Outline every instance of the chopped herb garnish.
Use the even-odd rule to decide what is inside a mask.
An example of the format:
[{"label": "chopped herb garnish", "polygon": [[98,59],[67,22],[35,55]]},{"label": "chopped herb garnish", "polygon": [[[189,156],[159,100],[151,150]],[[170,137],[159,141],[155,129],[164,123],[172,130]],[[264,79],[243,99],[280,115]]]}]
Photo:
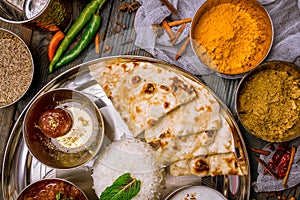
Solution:
[{"label": "chopped herb garnish", "polygon": [[60,200],[61,198],[62,193],[60,192],[56,194],[56,200]]}]

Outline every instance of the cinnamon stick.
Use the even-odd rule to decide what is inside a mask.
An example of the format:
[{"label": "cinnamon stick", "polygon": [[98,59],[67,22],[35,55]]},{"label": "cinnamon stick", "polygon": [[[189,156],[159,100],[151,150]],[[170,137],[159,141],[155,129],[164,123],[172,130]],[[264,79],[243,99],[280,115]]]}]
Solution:
[{"label": "cinnamon stick", "polygon": [[279,175],[272,169],[268,167],[267,163],[266,163],[261,159],[257,156],[255,156],[257,160],[266,170],[269,174],[273,176],[276,180],[279,179]]},{"label": "cinnamon stick", "polygon": [[188,23],[192,21],[192,18],[187,18],[179,20],[176,21],[168,22],[168,24],[170,27],[175,26],[182,25],[180,24]]},{"label": "cinnamon stick", "polygon": [[99,42],[99,33],[97,33],[95,37],[95,52],[96,54],[100,53]]},{"label": "cinnamon stick", "polygon": [[289,175],[293,162],[295,155],[296,151],[296,147],[294,146],[292,146],[291,149],[291,156],[289,162],[287,171],[284,178],[283,183],[284,187],[287,187],[287,182]]},{"label": "cinnamon stick", "polygon": [[170,40],[173,40],[175,36],[172,30],[168,24],[166,20],[165,19],[162,23],[162,26],[166,31],[170,38]]},{"label": "cinnamon stick", "polygon": [[190,40],[190,37],[188,36],[181,47],[176,55],[175,54],[175,59],[178,60],[184,52],[188,45]]},{"label": "cinnamon stick", "polygon": [[183,31],[186,26],[185,22],[184,24],[182,24],[176,33],[175,37],[174,38],[171,42],[172,45],[175,45],[176,42]]},{"label": "cinnamon stick", "polygon": [[171,12],[173,14],[177,14],[178,12],[176,8],[167,0],[160,0]]},{"label": "cinnamon stick", "polygon": [[249,149],[254,152],[257,153],[267,156],[271,153],[270,151],[259,149],[252,147],[249,146]]}]

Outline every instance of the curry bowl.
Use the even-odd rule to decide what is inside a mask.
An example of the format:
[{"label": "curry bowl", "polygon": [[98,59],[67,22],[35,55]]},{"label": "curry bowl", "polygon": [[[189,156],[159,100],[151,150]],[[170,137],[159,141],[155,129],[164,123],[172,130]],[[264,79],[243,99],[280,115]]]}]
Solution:
[{"label": "curry bowl", "polygon": [[65,169],[76,167],[81,165],[91,160],[96,155],[100,148],[104,137],[104,128],[103,119],[99,110],[95,103],[86,96],[78,91],[69,89],[60,88],[49,91],[37,97],[29,107],[25,114],[22,128],[25,141],[28,148],[34,157],[42,163],[52,168]]},{"label": "curry bowl", "polygon": [[246,130],[255,136],[269,142],[282,142],[291,140],[297,138],[300,134],[300,67],[291,63],[283,61],[270,61],[262,64],[252,71],[243,77],[238,86],[235,96],[235,103],[238,119]]},{"label": "curry bowl", "polygon": [[226,75],[242,75],[258,66],[267,56],[271,48],[273,40],[273,25],[270,17],[262,5],[256,0],[245,1],[231,0],[208,0],[198,9],[192,20],[190,38],[192,49],[202,63],[211,69],[218,73]]},{"label": "curry bowl", "polygon": [[45,199],[54,199],[61,200],[65,199],[88,200],[88,199],[82,190],[77,186],[71,182],[63,179],[57,178],[52,178],[50,179],[44,179],[34,182],[30,184],[22,190],[20,194],[18,195],[17,200],[37,199],[41,200]]},{"label": "curry bowl", "polygon": [[14,33],[5,29],[0,28],[0,47],[1,51],[0,56],[0,108],[8,107],[16,102],[23,97],[28,90],[31,84],[33,79],[34,69],[34,65],[32,55],[28,47],[24,41],[18,36]]}]

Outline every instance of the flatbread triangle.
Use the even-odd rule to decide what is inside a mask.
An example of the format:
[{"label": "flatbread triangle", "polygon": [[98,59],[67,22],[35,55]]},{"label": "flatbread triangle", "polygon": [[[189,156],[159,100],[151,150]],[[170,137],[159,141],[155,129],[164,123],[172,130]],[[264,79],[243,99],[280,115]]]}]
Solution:
[{"label": "flatbread triangle", "polygon": [[108,96],[133,135],[133,136],[137,136],[145,130],[155,125],[160,118],[179,106],[193,100],[197,95],[192,85],[188,84],[181,76],[166,68],[149,62],[116,62],[110,63],[97,63],[89,66],[91,74],[100,85]]}]

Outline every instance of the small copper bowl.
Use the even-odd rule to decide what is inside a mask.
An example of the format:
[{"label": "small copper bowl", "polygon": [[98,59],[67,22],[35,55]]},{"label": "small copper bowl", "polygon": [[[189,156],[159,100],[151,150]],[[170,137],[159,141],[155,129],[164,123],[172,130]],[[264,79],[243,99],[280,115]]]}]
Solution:
[{"label": "small copper bowl", "polygon": [[300,97],[299,99],[300,91],[300,67],[288,62],[282,61],[272,61],[263,63],[243,77],[238,86],[235,96],[235,107],[239,121],[246,131],[259,138],[269,142],[282,142],[294,139],[300,136]]},{"label": "small copper bowl", "polygon": [[[241,1],[235,0],[207,0],[197,11],[193,18],[191,26],[190,40],[194,52],[202,63],[203,63],[209,68],[222,75],[234,76],[243,75],[253,69],[263,61],[270,51],[273,40],[273,25],[270,17],[262,5],[256,0]],[[228,17],[224,17],[225,9]]]},{"label": "small copper bowl", "polygon": [[[24,138],[29,150],[36,159],[42,163],[52,168],[63,169],[73,168],[84,164],[92,159],[98,152],[102,144],[104,133],[104,125],[102,116],[98,108],[93,101],[83,94],[75,90],[61,88],[49,91],[36,98],[30,106],[25,115],[23,123],[23,132]],[[67,134],[55,138],[51,138],[42,133],[40,125],[38,122],[43,113],[48,110],[54,108],[65,110],[71,117],[73,123]]]},{"label": "small copper bowl", "polygon": [[37,195],[41,195],[45,198],[43,199],[69,199],[84,200],[88,200],[87,196],[84,193],[80,188],[71,182],[63,179],[56,178],[52,178],[50,179],[43,179],[30,184],[22,190],[20,194],[18,195],[17,200],[29,199],[30,197],[36,199],[37,199],[37,197],[41,198],[42,197]]}]

